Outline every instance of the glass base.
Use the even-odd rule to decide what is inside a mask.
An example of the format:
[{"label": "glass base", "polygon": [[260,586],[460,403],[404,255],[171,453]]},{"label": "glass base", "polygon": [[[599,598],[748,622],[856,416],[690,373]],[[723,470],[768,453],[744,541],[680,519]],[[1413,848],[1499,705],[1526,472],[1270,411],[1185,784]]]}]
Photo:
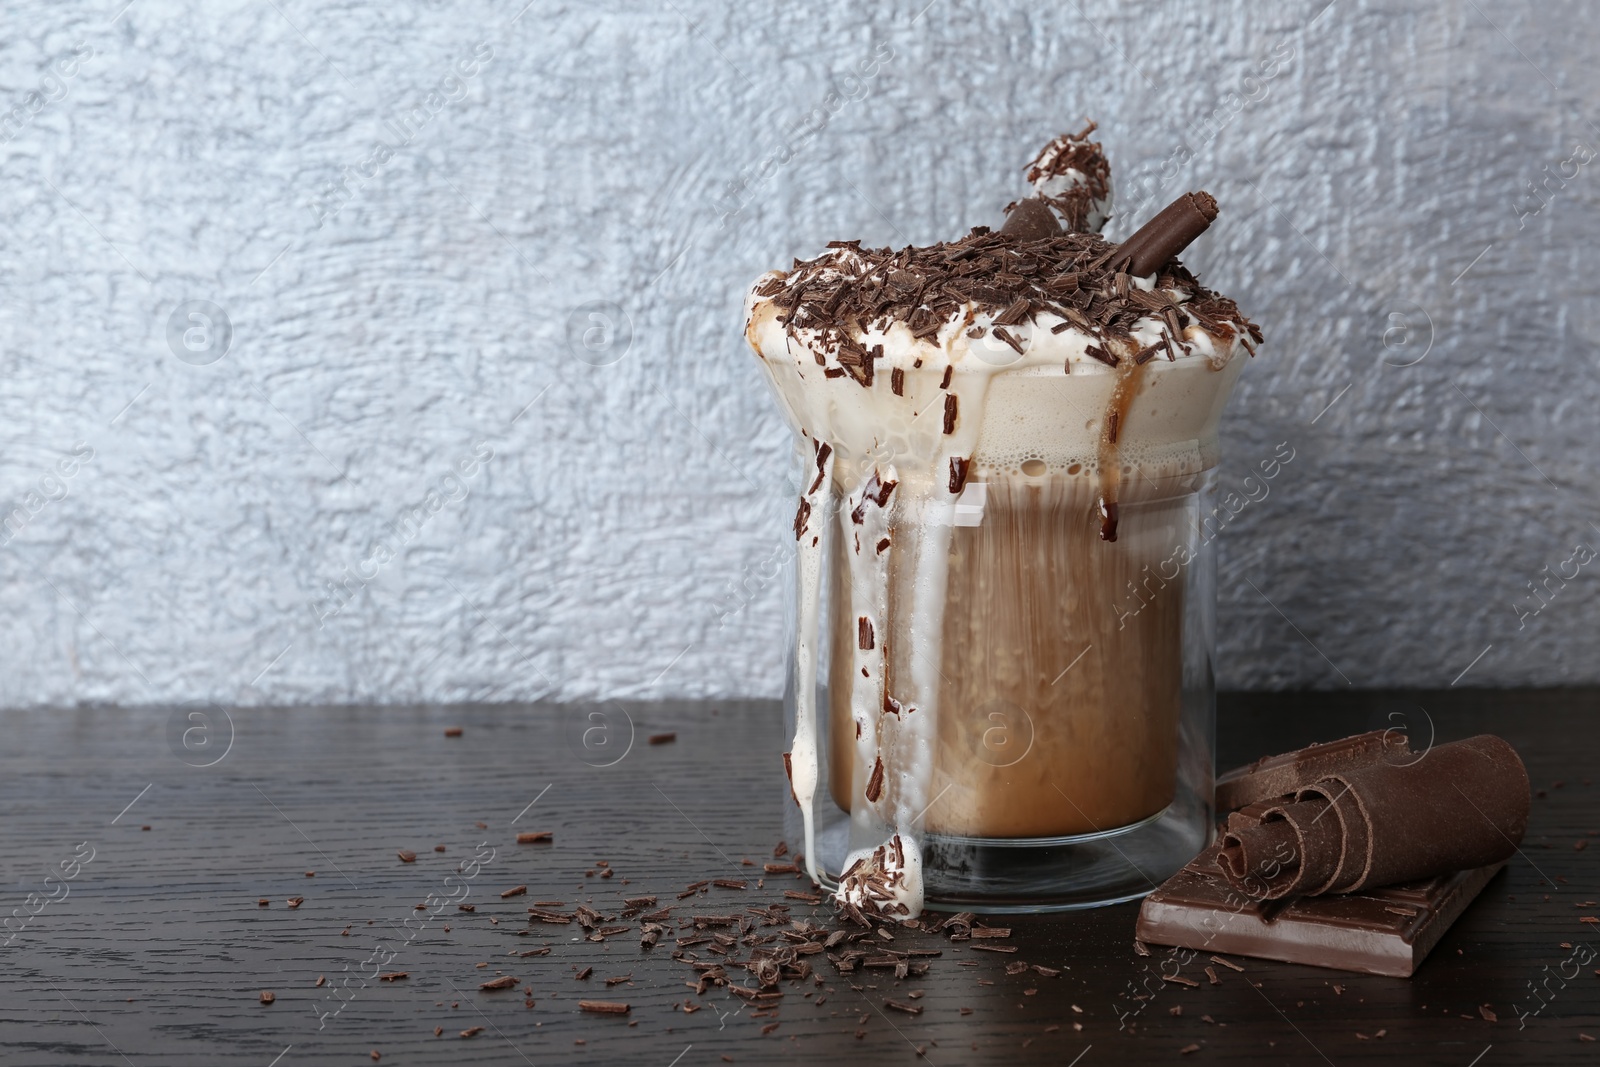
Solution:
[{"label": "glass base", "polygon": [[[1211,828],[1202,806],[1180,802],[1135,824],[1097,833],[1047,838],[990,839],[929,834],[923,838],[925,908],[930,911],[975,911],[984,914],[1042,913],[1085,909],[1137,900],[1150,893],[1210,843]],[[847,826],[842,820],[818,836],[820,856],[841,855]],[[831,892],[838,887],[833,871],[825,871],[822,884]]]}]

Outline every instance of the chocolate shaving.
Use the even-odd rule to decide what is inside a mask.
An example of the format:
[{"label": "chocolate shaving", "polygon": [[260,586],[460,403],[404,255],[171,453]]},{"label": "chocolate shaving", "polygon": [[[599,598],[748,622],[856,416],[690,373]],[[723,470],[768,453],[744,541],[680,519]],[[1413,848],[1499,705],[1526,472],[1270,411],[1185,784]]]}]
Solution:
[{"label": "chocolate shaving", "polygon": [[825,476],[825,468],[826,462],[832,451],[832,446],[824,442],[818,445],[816,453],[816,464],[817,470],[815,479],[806,492],[809,495],[815,493],[822,484]]},{"label": "chocolate shaving", "polygon": [[632,1008],[628,1003],[589,1000],[579,1000],[580,1010],[584,1012],[608,1014],[628,1014]]},{"label": "chocolate shaving", "polygon": [[896,480],[882,481],[878,472],[875,468],[862,491],[861,501],[851,512],[851,521],[857,525],[864,523],[866,503],[871,502],[881,508],[885,506],[897,485]]},{"label": "chocolate shaving", "polygon": [[952,495],[961,493],[965,485],[970,465],[970,458],[952,457],[950,461],[950,474],[948,486],[949,490]]},{"label": "chocolate shaving", "polygon": [[885,770],[882,758],[877,757],[865,789],[865,796],[868,801],[875,802],[881,798],[883,786]]},{"label": "chocolate shaving", "polygon": [[[1170,300],[1166,292],[1148,293],[1115,278],[1138,245],[1112,245],[1093,233],[1067,233],[1026,243],[1013,233],[992,233],[981,227],[957,241],[897,250],[862,248],[858,241],[831,243],[829,252],[763,281],[756,290],[776,307],[789,334],[809,347],[830,378],[848,375],[864,387],[869,384],[868,372],[879,355],[863,347],[859,339],[866,330],[885,331],[898,321],[916,337],[935,343],[944,327],[968,328],[977,314],[991,314],[1003,325],[1047,313],[1101,340],[1123,340],[1133,352],[1132,331],[1140,319],[1157,316],[1156,306]],[[1241,330],[1259,342],[1259,332],[1228,299],[1206,289],[1168,252],[1157,283],[1189,296],[1185,306],[1226,344]],[[899,394],[905,383],[891,372],[891,387]],[[827,366],[830,354],[839,366]]]},{"label": "chocolate shaving", "polygon": [[875,647],[874,636],[874,630],[871,620],[866,616],[859,616],[858,621],[858,648],[863,651],[870,651]]},{"label": "chocolate shaving", "polygon": [[1009,346],[1020,355],[1025,354],[1024,346],[1018,338],[1002,326],[998,325],[993,328],[994,335]]}]

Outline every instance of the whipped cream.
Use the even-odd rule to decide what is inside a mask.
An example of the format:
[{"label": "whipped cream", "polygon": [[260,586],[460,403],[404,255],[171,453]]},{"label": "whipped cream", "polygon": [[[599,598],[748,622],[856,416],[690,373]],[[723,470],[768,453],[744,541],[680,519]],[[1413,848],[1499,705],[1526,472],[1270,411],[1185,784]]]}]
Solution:
[{"label": "whipped cream", "polygon": [[874,914],[899,919],[913,918],[922,911],[924,900],[921,853],[915,839],[896,834],[875,848],[857,850],[847,856],[835,899],[847,910],[854,909],[864,915]]},{"label": "whipped cream", "polygon": [[1066,229],[1081,232],[1100,232],[1110,218],[1113,198],[1110,172],[1099,143],[1087,139],[1097,126],[1092,122],[1079,134],[1062,134],[1047,144],[1028,168],[1027,177],[1036,195],[1050,205]]}]

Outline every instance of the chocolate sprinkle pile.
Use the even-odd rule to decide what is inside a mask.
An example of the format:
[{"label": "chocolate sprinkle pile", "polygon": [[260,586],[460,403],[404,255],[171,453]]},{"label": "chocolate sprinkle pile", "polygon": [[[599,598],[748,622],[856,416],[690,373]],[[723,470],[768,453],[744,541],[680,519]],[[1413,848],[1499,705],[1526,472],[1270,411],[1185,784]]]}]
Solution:
[{"label": "chocolate sprinkle pile", "polygon": [[[1092,355],[1115,368],[1123,359],[1146,360],[1163,348],[1168,359],[1175,358],[1186,319],[1208,331],[1223,348],[1243,329],[1247,348],[1262,341],[1261,331],[1240,313],[1235,301],[1206,289],[1174,258],[1161,267],[1154,291],[1141,290],[1115,266],[1119,246],[1091,233],[1071,233],[1030,241],[979,226],[957,241],[898,250],[862,248],[859,241],[830,242],[828,253],[808,261],[797,261],[789,274],[769,277],[756,291],[782,312],[779,319],[792,339],[800,329],[815,331],[805,342],[821,365],[829,353],[860,386],[872,387],[875,361],[883,356],[881,346],[864,347],[858,339],[865,329],[885,330],[898,321],[918,339],[932,343],[951,318],[964,313],[967,328],[978,313],[994,313],[997,338],[1019,348],[1013,337],[1000,331],[1048,312],[1065,320],[1053,332],[1075,327],[1097,338]],[[1136,322],[1147,317],[1162,320],[1166,333],[1160,346],[1141,347],[1130,336]],[[1191,291],[1193,298],[1181,305],[1164,289]],[[967,336],[982,337],[983,327],[973,327]]]},{"label": "chocolate sprinkle pile", "polygon": [[1086,183],[1076,183],[1062,195],[1042,198],[1061,216],[1066,226],[1073,231],[1088,231],[1088,215],[1094,202],[1104,200],[1110,195],[1110,169],[1100,143],[1087,141],[1087,137],[1098,127],[1091,121],[1085,129],[1075,135],[1061,135],[1045,146],[1029,166],[1026,176],[1030,183],[1065,174],[1069,169],[1078,171],[1086,177]]},{"label": "chocolate sprinkle pile", "polygon": [[[885,921],[901,921],[911,913],[909,907],[897,898],[896,888],[904,882],[905,859],[900,834],[894,834],[886,844],[878,846],[871,855],[856,860],[841,876],[838,909],[858,925],[868,925],[869,918]],[[867,799],[876,802],[882,786],[883,765],[880,757],[875,766],[872,778],[867,787]],[[892,869],[888,859],[892,851],[894,859]],[[858,903],[849,898],[859,898]]]}]

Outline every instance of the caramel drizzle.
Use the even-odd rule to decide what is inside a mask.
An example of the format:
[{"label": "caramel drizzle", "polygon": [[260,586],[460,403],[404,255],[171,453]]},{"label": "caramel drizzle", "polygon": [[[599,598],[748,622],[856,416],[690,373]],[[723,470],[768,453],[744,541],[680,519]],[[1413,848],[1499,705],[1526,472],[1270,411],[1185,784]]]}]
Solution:
[{"label": "caramel drizzle", "polygon": [[1141,386],[1144,368],[1148,361],[1122,357],[1116,367],[1117,379],[1108,406],[1098,450],[1099,467],[1101,523],[1100,536],[1103,541],[1116,542],[1118,528],[1118,497],[1122,475],[1119,439],[1125,434],[1128,411]]}]

